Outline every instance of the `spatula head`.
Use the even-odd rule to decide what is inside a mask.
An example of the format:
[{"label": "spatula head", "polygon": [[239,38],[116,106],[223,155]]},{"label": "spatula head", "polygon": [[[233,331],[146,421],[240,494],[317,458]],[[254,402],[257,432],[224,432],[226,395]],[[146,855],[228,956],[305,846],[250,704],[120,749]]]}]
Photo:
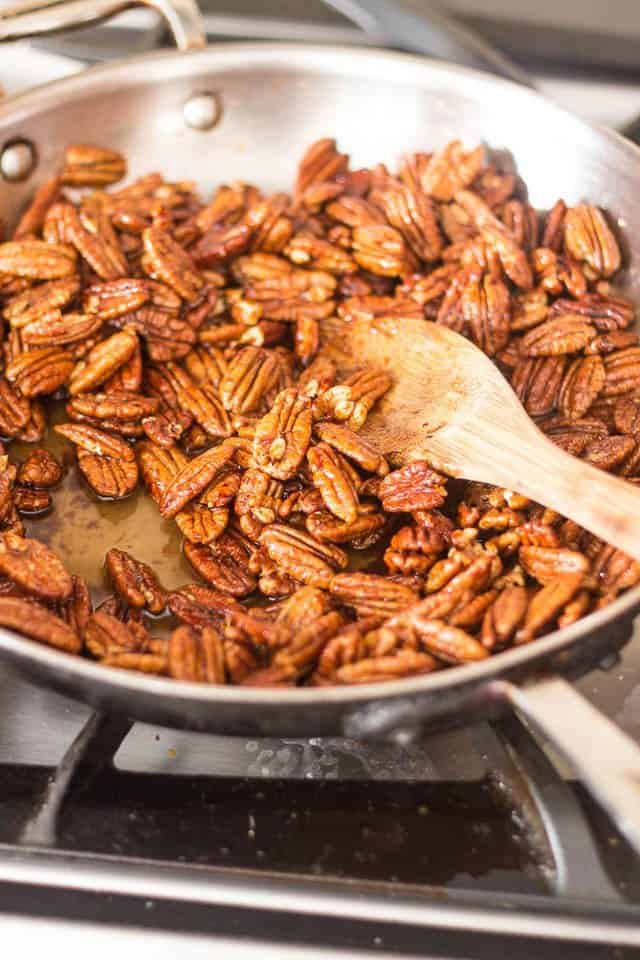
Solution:
[{"label": "spatula head", "polygon": [[394,383],[369,416],[360,433],[376,444],[392,463],[397,464],[424,457],[448,472],[464,477],[465,471],[460,452],[460,437],[477,423],[514,416],[517,422],[524,414],[508,383],[490,360],[468,340],[448,328],[417,318],[387,317],[346,320],[336,317],[323,321],[323,348],[342,373],[365,367],[388,372]]}]

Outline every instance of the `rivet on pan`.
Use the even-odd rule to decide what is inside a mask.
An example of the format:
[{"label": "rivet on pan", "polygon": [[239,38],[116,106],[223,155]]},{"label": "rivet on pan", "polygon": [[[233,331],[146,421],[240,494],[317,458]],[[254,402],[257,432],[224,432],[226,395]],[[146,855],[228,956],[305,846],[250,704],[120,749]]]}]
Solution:
[{"label": "rivet on pan", "polygon": [[212,129],[218,121],[221,115],[221,105],[218,96],[212,93],[203,92],[192,96],[185,103],[183,107],[183,117],[187,126],[193,129],[204,131]]},{"label": "rivet on pan", "polygon": [[23,140],[15,140],[3,146],[0,156],[0,172],[4,180],[11,182],[24,181],[32,173],[36,165],[36,154],[35,149],[29,141]]}]

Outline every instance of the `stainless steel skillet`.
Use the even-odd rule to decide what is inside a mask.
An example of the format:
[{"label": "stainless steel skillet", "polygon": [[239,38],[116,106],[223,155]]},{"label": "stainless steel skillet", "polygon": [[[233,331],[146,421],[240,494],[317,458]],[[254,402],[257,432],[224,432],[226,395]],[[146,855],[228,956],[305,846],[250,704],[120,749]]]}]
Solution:
[{"label": "stainless steel skillet", "polygon": [[[6,146],[21,140],[34,144],[38,164],[23,182],[0,182],[0,212],[10,220],[16,217],[34,188],[58,162],[64,144],[80,139],[111,145],[127,153],[132,176],[157,166],[170,178],[195,179],[206,190],[227,179],[242,178],[272,189],[290,184],[302,149],[315,138],[331,134],[358,165],[380,160],[394,162],[400,152],[437,147],[453,137],[483,142],[510,155],[529,187],[531,200],[537,207],[549,207],[560,194],[571,204],[585,198],[619,215],[630,265],[621,280],[626,293],[640,301],[640,150],[615,134],[589,126],[522,86],[463,68],[390,52],[293,45],[227,45],[204,49],[197,11],[189,0],[158,0],[183,51],[153,54],[87,71],[0,104],[0,159]],[[610,722],[601,716],[564,681],[592,668],[628,640],[632,615],[640,606],[640,587],[569,628],[484,662],[415,679],[353,688],[253,690],[186,684],[109,669],[40,646],[0,629],[0,654],[31,678],[104,709],[163,724],[242,735],[407,735],[439,725],[464,722],[476,713],[516,708],[555,742],[640,851],[640,750]],[[31,1],[0,22],[0,39],[86,22],[123,8],[117,0],[81,0],[43,7]],[[214,94],[214,99],[193,100],[194,94]]]}]

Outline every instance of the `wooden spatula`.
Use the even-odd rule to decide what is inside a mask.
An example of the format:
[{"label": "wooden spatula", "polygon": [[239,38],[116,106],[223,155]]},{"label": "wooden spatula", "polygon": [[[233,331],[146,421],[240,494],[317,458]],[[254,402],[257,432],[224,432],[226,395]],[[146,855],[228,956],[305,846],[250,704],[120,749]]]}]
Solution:
[{"label": "wooden spatula", "polygon": [[433,467],[455,477],[484,482],[518,492],[565,515],[609,543],[640,560],[640,489],[569,455],[546,438],[529,417],[510,386],[492,361],[467,339],[445,327],[419,319],[387,318],[346,321],[336,317],[323,321],[323,348],[344,372],[365,366],[388,371],[394,384],[369,417],[360,433],[375,444],[395,465],[425,458]]}]

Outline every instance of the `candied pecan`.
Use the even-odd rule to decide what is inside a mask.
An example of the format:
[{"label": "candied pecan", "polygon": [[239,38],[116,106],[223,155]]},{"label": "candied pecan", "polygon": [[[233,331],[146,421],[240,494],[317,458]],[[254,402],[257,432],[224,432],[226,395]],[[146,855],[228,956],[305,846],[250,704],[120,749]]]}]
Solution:
[{"label": "candied pecan", "polygon": [[388,466],[384,458],[373,444],[358,435],[348,427],[341,424],[327,422],[316,423],[314,430],[320,439],[346,457],[354,461],[365,471],[383,476],[388,472]]},{"label": "candied pecan", "polygon": [[89,485],[97,495],[103,498],[113,500],[125,498],[135,491],[138,481],[138,469],[135,461],[121,461],[108,456],[102,456],[90,453],[82,449],[78,449],[78,466]]},{"label": "candied pecan", "polygon": [[75,654],[79,653],[82,647],[82,640],[75,631],[60,618],[44,607],[25,598],[6,596],[0,596],[0,625],[25,635],[36,641],[63,651]]},{"label": "candied pecan", "polygon": [[454,197],[470,217],[490,249],[494,250],[498,256],[505,272],[515,285],[523,289],[530,289],[533,285],[532,272],[525,253],[517,244],[509,229],[495,216],[489,207],[479,196],[468,190],[459,190]]},{"label": "candied pecan", "polygon": [[121,391],[132,393],[140,392],[142,386],[142,356],[139,343],[137,343],[133,353],[129,359],[122,365],[116,371],[102,386],[102,392]]},{"label": "candied pecan", "polygon": [[412,258],[402,233],[393,227],[382,225],[372,225],[356,227],[353,232],[353,256],[358,265],[376,275],[391,277],[398,277],[408,272],[412,265]]},{"label": "candied pecan", "polygon": [[550,580],[541,588],[529,602],[523,627],[519,630],[516,636],[516,643],[520,644],[529,642],[547,626],[556,619],[562,610],[572,599],[582,584],[584,578],[582,573],[578,572],[574,574],[561,576]]},{"label": "candied pecan", "polygon": [[53,280],[30,287],[25,291],[7,301],[4,306],[3,314],[14,328],[21,328],[37,320],[44,321],[49,317],[57,316],[59,311],[69,304],[78,291],[80,286],[79,278],[75,276],[69,276],[62,279]]},{"label": "candied pecan", "polygon": [[151,442],[142,442],[136,447],[142,477],[153,499],[158,503],[175,475],[188,463],[187,456],[176,446],[163,447]]},{"label": "candied pecan", "polygon": [[64,165],[61,176],[63,184],[74,186],[102,186],[114,183],[123,178],[126,173],[126,162],[124,156],[119,152],[93,145],[76,144],[66,147],[64,158]]},{"label": "candied pecan", "polygon": [[558,408],[563,415],[571,419],[579,418],[586,414],[598,396],[605,383],[605,368],[599,356],[589,356],[578,358],[572,362],[564,376],[558,395]]},{"label": "candied pecan", "polygon": [[23,277],[33,280],[52,280],[71,276],[76,270],[76,255],[74,250],[66,245],[59,245],[34,239],[26,239],[0,244],[0,273],[16,277]]},{"label": "candied pecan", "polygon": [[217,473],[233,456],[233,448],[223,443],[218,446],[206,451],[190,461],[175,474],[160,497],[159,502],[160,513],[165,518],[174,516],[209,485]]},{"label": "candied pecan", "polygon": [[367,573],[343,573],[332,577],[329,587],[331,593],[341,605],[353,608],[359,617],[373,617],[383,620],[403,610],[418,600],[417,594],[408,587],[391,581],[385,577]]},{"label": "candied pecan", "polygon": [[120,499],[132,493],[138,483],[138,470],[133,449],[124,441],[100,430],[81,424],[60,424],[54,429],[77,446],[78,466],[88,483],[97,495],[109,499]]},{"label": "candied pecan", "polygon": [[158,227],[153,226],[146,229],[143,233],[144,248],[157,278],[173,289],[186,301],[193,301],[204,285],[204,278],[195,266],[191,257],[173,240],[169,234]]},{"label": "candied pecan", "polygon": [[430,654],[413,650],[400,650],[395,655],[363,658],[354,663],[347,664],[338,668],[335,672],[332,679],[339,684],[372,683],[395,680],[405,676],[415,676],[425,673],[433,672],[438,666],[436,659]]},{"label": "candied pecan", "polygon": [[220,537],[226,528],[229,520],[229,511],[223,507],[213,508],[199,500],[189,503],[175,515],[175,521],[183,536],[191,543],[209,544]]},{"label": "candied pecan", "polygon": [[625,394],[633,394],[638,392],[638,378],[640,374],[640,347],[632,347],[624,350],[619,350],[607,355],[603,359],[605,370],[605,382],[602,392],[603,397],[613,397]]},{"label": "candied pecan", "polygon": [[349,157],[338,152],[335,139],[329,138],[323,138],[315,142],[309,147],[300,161],[294,191],[294,195],[299,202],[306,191],[314,184],[323,183],[335,180],[337,176],[347,170]]},{"label": "candied pecan", "polygon": [[360,508],[358,513],[354,520],[350,522],[342,521],[332,513],[326,510],[313,511],[307,516],[305,524],[308,531],[315,538],[335,543],[349,543],[352,549],[366,549],[376,541],[385,526],[385,517],[381,514]]},{"label": "candied pecan", "polygon": [[147,303],[151,296],[150,282],[140,278],[122,278],[94,284],[88,287],[84,292],[82,302],[85,313],[96,315],[104,322],[111,321],[124,315],[135,311]]},{"label": "candied pecan", "polygon": [[[37,189],[32,201],[21,217],[13,235],[14,240],[29,239],[42,230],[45,218],[50,207],[59,200],[61,183],[59,176],[46,181]],[[0,230],[0,240],[4,238]]]},{"label": "candied pecan", "polygon": [[160,446],[165,447],[173,446],[183,435],[193,422],[192,415],[183,411],[171,411],[173,412],[158,415],[144,417],[140,422],[142,429],[149,439]]},{"label": "candied pecan", "polygon": [[147,642],[146,631],[140,631],[103,609],[97,609],[88,619],[83,631],[85,646],[95,658],[100,659],[122,653],[143,653]]},{"label": "candied pecan", "polygon": [[41,347],[28,352],[20,353],[7,365],[5,372],[7,379],[16,386],[23,395],[29,398],[53,393],[68,382],[74,366],[72,356],[66,351],[57,347]]},{"label": "candied pecan", "polygon": [[445,147],[429,156],[422,154],[415,154],[406,158],[402,171],[403,180],[417,181],[425,192],[441,202],[450,202],[460,189],[468,186],[473,182],[483,166],[485,153],[481,146],[467,152],[460,141],[455,140],[448,143]]},{"label": "candied pecan", "polygon": [[614,330],[610,332],[601,334],[590,341],[584,349],[585,355],[600,354],[606,354],[638,345],[638,336],[636,332],[631,330]]},{"label": "candied pecan", "polygon": [[311,670],[315,666],[317,659],[327,642],[343,624],[343,617],[336,610],[328,612],[298,629],[293,639],[275,654],[273,661],[273,667],[292,671],[288,677],[298,676]]},{"label": "candied pecan", "polygon": [[602,544],[593,561],[592,573],[602,593],[615,596],[620,592],[634,585],[640,581],[640,562],[636,561],[621,551],[609,545]]},{"label": "candied pecan", "polygon": [[243,609],[232,597],[210,587],[194,584],[182,587],[178,590],[170,592],[168,596],[168,606],[172,613],[181,621],[195,627],[200,627],[223,622],[233,612],[239,612]]},{"label": "candied pecan", "polygon": [[317,416],[328,417],[347,424],[350,428],[357,430],[364,424],[369,411],[378,399],[385,394],[391,385],[391,378],[383,371],[360,370],[348,377],[343,383],[330,387],[319,396],[317,403]]},{"label": "candied pecan", "polygon": [[564,240],[567,251],[578,260],[584,261],[600,276],[609,277],[619,269],[621,262],[621,254],[616,240],[601,210],[596,207],[581,204],[566,211],[564,219]]},{"label": "candied pecan", "polygon": [[564,356],[535,357],[524,358],[518,362],[512,374],[511,381],[513,388],[526,410],[532,417],[543,416],[550,413],[555,409],[559,392],[563,379],[566,361]]},{"label": "candied pecan", "polygon": [[258,410],[268,393],[275,387],[281,376],[281,367],[276,356],[260,347],[248,346],[238,351],[230,362],[219,386],[220,397],[225,410],[239,414],[247,414]]},{"label": "candied pecan", "polygon": [[464,322],[468,327],[472,339],[488,356],[493,356],[505,347],[509,338],[511,305],[509,291],[501,276],[500,269],[493,266],[485,274],[473,273],[460,295],[459,309]]},{"label": "candied pecan", "polygon": [[7,438],[17,436],[22,429],[28,424],[31,413],[31,404],[3,378],[0,378],[0,435]]},{"label": "candied pecan", "polygon": [[214,347],[196,346],[184,357],[184,367],[194,382],[199,386],[218,387],[227,369],[227,362],[223,352]]},{"label": "candied pecan", "polygon": [[608,436],[592,440],[585,449],[582,457],[593,465],[602,469],[611,471],[626,461],[629,456],[634,452],[636,445],[632,437],[628,436]]},{"label": "candied pecan", "polygon": [[53,346],[65,346],[71,344],[76,344],[80,341],[85,342],[102,328],[102,322],[99,318],[78,314],[67,314],[57,316],[49,315],[44,319],[32,321],[21,330],[22,342],[30,347]]},{"label": "candied pecan", "polygon": [[137,336],[132,330],[123,330],[102,341],[92,349],[86,358],[75,366],[72,372],[69,385],[69,391],[72,396],[77,394],[89,392],[102,384],[114,374],[116,370],[129,360],[137,347]]},{"label": "candied pecan", "polygon": [[38,446],[36,449],[31,451],[27,457],[20,465],[18,472],[18,483],[31,487],[54,487],[62,479],[62,468],[52,453]]},{"label": "candied pecan", "polygon": [[624,297],[608,295],[604,296],[598,293],[590,293],[582,296],[578,299],[557,299],[550,308],[550,316],[560,316],[567,313],[581,316],[588,319],[599,332],[604,333],[625,329],[633,323],[635,314],[634,305]]},{"label": "candied pecan", "polygon": [[513,332],[530,329],[546,319],[548,312],[548,296],[544,289],[537,288],[519,293],[513,298],[510,328]]},{"label": "candied pecan", "polygon": [[287,480],[294,476],[306,454],[311,438],[312,414],[310,401],[293,388],[288,388],[278,394],[270,410],[257,423],[254,434],[252,456],[256,467],[279,480]]},{"label": "candied pecan", "polygon": [[146,609],[155,614],[161,613],[166,605],[166,593],[160,584],[151,567],[137,560],[124,551],[113,548],[106,553],[106,564],[108,573],[115,590],[129,606],[138,609]]},{"label": "candied pecan", "polygon": [[429,509],[440,506],[446,498],[446,491],[443,477],[434,471],[423,461],[415,461],[390,473],[381,480],[378,494],[384,510],[391,512],[410,512],[416,510]]},{"label": "candied pecan", "polygon": [[101,659],[100,663],[104,666],[130,670],[155,675],[162,675],[166,673],[167,669],[167,659],[165,653],[139,653],[120,652],[109,654]]},{"label": "candied pecan", "polygon": [[64,600],[72,593],[72,581],[57,554],[39,541],[22,537],[10,532],[0,534],[0,572],[26,591],[47,600]]},{"label": "candied pecan", "polygon": [[554,356],[580,351],[596,334],[595,328],[578,315],[564,314],[562,316],[545,322],[537,326],[524,335],[520,342],[520,353],[529,356]]},{"label": "candied pecan", "polygon": [[200,631],[188,626],[180,626],[173,632],[169,641],[168,654],[168,672],[175,680],[221,684],[226,683],[226,670],[223,638],[214,626],[206,626]]},{"label": "candied pecan", "polygon": [[92,230],[87,229],[77,211],[70,203],[58,204],[58,216],[60,227],[67,242],[73,245],[80,255],[100,278],[108,280],[126,276],[127,270],[127,262],[112,232],[110,222],[107,228],[103,217],[100,225],[107,230],[101,230],[92,224]]},{"label": "candied pecan", "polygon": [[304,532],[279,524],[271,524],[265,528],[260,536],[260,541],[264,546],[269,556],[273,560],[296,581],[327,589],[336,570],[347,567],[347,555],[336,546],[322,542]]},{"label": "candied pecan", "polygon": [[[383,210],[389,223],[400,232],[417,258],[429,262],[437,260],[442,250],[443,244],[435,205],[429,196],[420,187],[389,184],[386,188],[372,191],[369,199]],[[368,226],[372,224],[358,223],[353,226]]]},{"label": "candied pecan", "polygon": [[135,421],[137,425],[142,418],[152,413],[157,409],[159,402],[156,398],[146,396],[139,394],[115,390],[108,393],[98,393],[75,396],[67,405],[66,410],[71,419],[81,421],[89,419],[97,421],[107,421],[114,425],[120,422]]},{"label": "candied pecan", "polygon": [[490,651],[506,646],[514,636],[527,611],[528,601],[527,591],[523,586],[515,585],[507,587],[499,593],[495,600],[486,612],[483,620],[481,637],[483,645]]},{"label": "candied pecan", "polygon": [[358,510],[358,500],[357,487],[343,457],[326,443],[322,442],[310,448],[307,454],[307,459],[312,481],[321,494],[323,502],[329,511],[349,525],[356,520]]},{"label": "candied pecan", "polygon": [[52,506],[52,499],[48,491],[15,485],[13,495],[14,505],[20,515],[33,516],[42,514],[49,511]]},{"label": "candied pecan", "polygon": [[408,610],[402,619],[417,636],[420,642],[429,653],[446,663],[460,663],[476,661],[484,659],[488,656],[487,650],[476,640],[466,632],[458,628],[447,624],[441,620],[425,618],[420,612],[420,606],[416,605],[413,609]]},{"label": "candied pecan", "polygon": [[100,456],[112,458],[128,462],[135,462],[135,453],[132,447],[121,439],[94,428],[79,424],[58,424],[54,429],[60,434],[86,452]]},{"label": "candied pecan", "polygon": [[630,434],[634,435],[640,433],[640,398],[636,398],[623,396],[616,401],[613,412],[614,421],[616,430],[622,434]]},{"label": "candied pecan", "polygon": [[257,579],[249,572],[247,565],[250,554],[243,542],[231,533],[226,533],[217,543],[208,545],[185,542],[184,547],[185,556],[196,571],[203,579],[217,589],[234,597],[246,597],[256,589]]},{"label": "candied pecan", "polygon": [[175,392],[176,403],[182,410],[191,415],[196,423],[200,425],[209,437],[218,438],[229,437],[232,431],[229,418],[216,393],[208,386],[201,387],[195,384],[185,370],[171,362],[165,365],[164,372],[168,378]]},{"label": "candied pecan", "polygon": [[545,585],[551,581],[561,577],[579,574],[583,577],[589,572],[589,561],[585,555],[574,550],[548,548],[532,545],[520,547],[519,556],[520,562],[527,573],[539,582]]},{"label": "candied pecan", "polygon": [[[353,256],[339,246],[306,230],[301,230],[293,235],[287,244],[284,250],[285,255],[296,265],[309,267],[316,270],[338,275],[352,273],[357,270],[357,264]],[[399,233],[398,238],[404,243]],[[390,230],[393,228],[381,228]]]}]

